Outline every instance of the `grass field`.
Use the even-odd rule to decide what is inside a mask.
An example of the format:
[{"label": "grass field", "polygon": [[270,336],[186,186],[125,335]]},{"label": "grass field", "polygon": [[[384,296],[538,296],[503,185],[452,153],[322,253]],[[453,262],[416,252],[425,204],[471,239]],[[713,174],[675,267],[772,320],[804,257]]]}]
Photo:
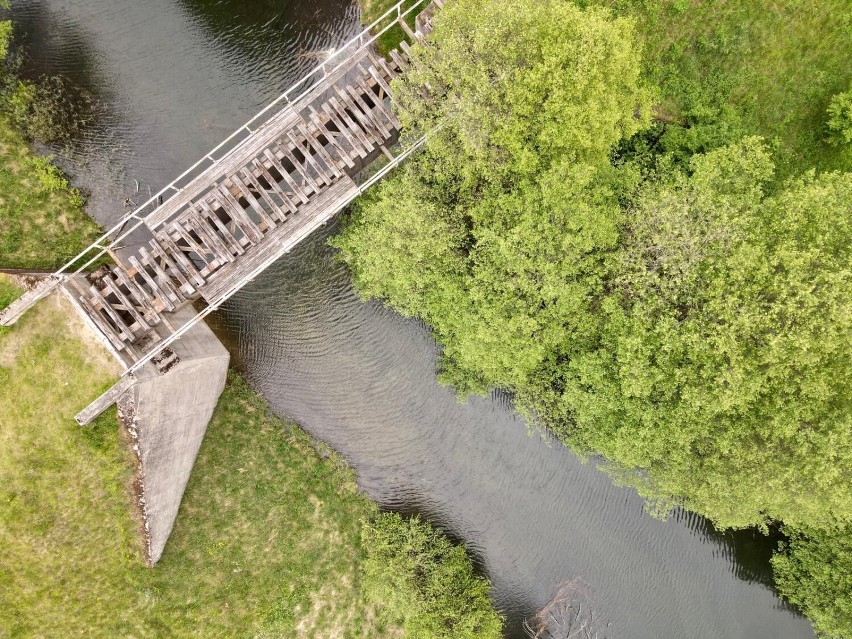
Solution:
[{"label": "grass field", "polygon": [[750,0],[746,2],[725,2],[701,0],[601,0],[595,3],[610,7],[618,14],[634,16],[644,49],[645,68],[649,78],[661,91],[661,115],[673,122],[685,124],[687,128],[671,127],[662,140],[665,145],[688,153],[726,144],[749,134],[761,134],[774,145],[781,179],[813,167],[819,170],[852,170],[852,147],[838,148],[825,143],[826,110],[832,96],[852,87],[850,48],[852,37],[852,6],[846,0]]},{"label": "grass field", "polygon": [[271,416],[265,403],[238,377],[232,375],[211,422],[165,554],[155,569],[146,568],[141,560],[139,525],[133,518],[129,490],[133,466],[112,411],[87,428],[76,426],[72,415],[114,381],[116,372],[109,356],[86,336],[63,297],[53,295],[39,303],[0,339],[0,637],[336,637],[385,637],[362,598],[358,580],[364,555],[360,540],[361,521],[376,513],[374,504],[356,492],[352,471],[330,451],[317,452],[314,441],[296,427]]},{"label": "grass field", "polygon": [[5,118],[0,115],[0,267],[56,269],[99,236],[100,230],[85,211],[82,197],[46,158],[34,154],[20,134],[11,128]]}]

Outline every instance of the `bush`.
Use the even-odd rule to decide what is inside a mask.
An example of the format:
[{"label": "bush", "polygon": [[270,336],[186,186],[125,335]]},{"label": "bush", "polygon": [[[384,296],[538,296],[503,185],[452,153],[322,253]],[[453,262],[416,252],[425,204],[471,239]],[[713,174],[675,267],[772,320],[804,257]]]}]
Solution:
[{"label": "bush", "polygon": [[407,639],[484,639],[501,637],[502,620],[492,607],[489,598],[490,584],[487,579],[475,575],[472,564],[464,548],[453,544],[441,533],[417,517],[406,519],[395,513],[385,513],[366,524],[362,533],[363,543],[368,555],[365,564],[364,590],[367,598],[379,606],[380,612],[389,622],[402,625]]},{"label": "bush", "polygon": [[826,125],[829,133],[828,138],[829,143],[835,146],[852,145],[852,90],[846,92],[835,95],[831,100],[827,110],[828,118]]}]

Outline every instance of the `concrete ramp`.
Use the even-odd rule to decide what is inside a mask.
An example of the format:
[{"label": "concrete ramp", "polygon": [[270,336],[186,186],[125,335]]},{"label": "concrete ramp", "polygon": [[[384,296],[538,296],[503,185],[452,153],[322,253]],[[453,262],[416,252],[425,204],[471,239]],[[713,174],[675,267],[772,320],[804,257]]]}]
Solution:
[{"label": "concrete ramp", "polygon": [[[149,365],[137,373],[137,383],[127,391],[119,404],[133,438],[140,465],[141,503],[147,535],[148,560],[152,565],[160,559],[176,518],[182,497],[209,421],[225,384],[229,360],[228,353],[205,323],[198,323],[178,341],[172,344],[176,363],[162,375]],[[187,322],[195,313],[189,306],[177,315],[184,314]]]}]

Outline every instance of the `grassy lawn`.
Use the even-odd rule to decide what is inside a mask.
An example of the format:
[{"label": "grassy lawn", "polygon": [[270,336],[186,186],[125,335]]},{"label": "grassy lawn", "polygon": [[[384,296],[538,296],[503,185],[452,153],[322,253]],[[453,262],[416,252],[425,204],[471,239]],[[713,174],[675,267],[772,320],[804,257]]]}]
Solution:
[{"label": "grassy lawn", "polygon": [[852,29],[852,10],[847,0],[750,0],[746,2],[723,2],[676,0],[601,0],[597,3],[612,7],[619,14],[635,15],[650,79],[661,89],[663,113],[672,120],[689,124],[689,130],[670,130],[662,142],[692,150],[728,143],[748,134],[761,134],[777,146],[777,157],[781,178],[810,168],[852,170],[852,147],[835,148],[825,143],[826,109],[832,96],[852,86],[852,65],[849,58]]},{"label": "grassy lawn", "polygon": [[35,268],[51,269],[59,267],[100,235],[100,229],[86,213],[82,197],[46,158],[34,154],[20,134],[12,129],[5,118],[0,115],[0,267]]},{"label": "grassy lawn", "polygon": [[0,637],[256,637],[380,637],[387,634],[373,625],[374,615],[363,601],[359,581],[364,554],[360,542],[361,522],[375,513],[375,505],[356,492],[353,474],[339,458],[327,451],[318,454],[313,441],[296,427],[271,416],[265,403],[236,376],[231,378],[210,425],[165,554],[156,569],[145,568],[141,559],[139,525],[131,514],[130,486],[133,465],[111,411],[90,427],[76,427],[72,415],[115,380],[115,368],[109,356],[86,336],[63,297],[52,295],[41,302],[0,338]]}]

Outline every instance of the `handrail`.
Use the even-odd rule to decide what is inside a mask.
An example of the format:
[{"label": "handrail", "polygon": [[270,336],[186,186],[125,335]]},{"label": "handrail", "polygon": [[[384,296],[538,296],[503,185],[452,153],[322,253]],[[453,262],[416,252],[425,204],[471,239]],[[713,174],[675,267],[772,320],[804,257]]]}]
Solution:
[{"label": "handrail", "polygon": [[[85,249],[57,270],[53,275],[54,281],[49,288],[53,288],[67,275],[77,275],[93,264],[125,238],[142,225],[149,216],[183,190],[175,185],[206,162],[211,162],[207,169],[215,166],[250,140],[254,132],[251,127],[258,119],[283,100],[287,99],[287,107],[302,98],[314,87],[313,83],[294,98],[289,97],[292,92],[306,83],[319,72],[323,77],[338,70],[364,49],[397,24],[399,20],[405,17],[428,0],[401,0],[331,54],[328,59],[319,64],[261,110],[171,182],[135,209],[122,217],[119,221]],[[334,66],[330,71],[327,67],[330,61],[357,42],[357,48]],[[212,157],[228,143],[247,131],[246,136],[219,158]],[[72,272],[68,270],[96,248],[98,253]],[[364,41],[364,35],[368,34],[387,18],[393,18],[390,22]],[[143,210],[155,202],[157,204],[149,212],[143,214]],[[137,220],[130,227],[124,228],[131,219]],[[161,200],[169,191],[173,191],[166,200]],[[412,3],[407,9],[403,10],[402,5]],[[119,232],[117,236],[110,239],[111,234]]]}]

